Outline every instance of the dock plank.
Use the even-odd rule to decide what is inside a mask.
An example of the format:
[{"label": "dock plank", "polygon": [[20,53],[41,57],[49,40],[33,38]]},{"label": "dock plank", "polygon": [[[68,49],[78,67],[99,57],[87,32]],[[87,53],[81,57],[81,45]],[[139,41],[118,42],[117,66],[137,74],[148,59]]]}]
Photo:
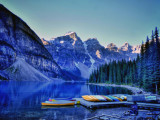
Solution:
[{"label": "dock plank", "polygon": [[[80,104],[88,108],[94,109],[93,108],[108,107],[114,107],[125,106],[129,106],[133,104],[133,102],[121,101],[123,102],[93,102],[87,101],[82,98],[76,98],[75,97],[76,101],[80,101]],[[146,103],[141,103],[139,102],[137,103],[138,107],[145,108],[149,108],[160,109],[160,104]]]}]

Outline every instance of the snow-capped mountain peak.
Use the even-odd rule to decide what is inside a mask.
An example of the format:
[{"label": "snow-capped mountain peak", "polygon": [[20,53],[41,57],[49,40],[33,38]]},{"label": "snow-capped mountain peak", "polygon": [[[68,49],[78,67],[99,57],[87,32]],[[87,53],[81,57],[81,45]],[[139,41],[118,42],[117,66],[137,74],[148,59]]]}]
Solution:
[{"label": "snow-capped mountain peak", "polygon": [[141,45],[135,45],[137,46],[133,46],[132,49],[133,50],[132,53],[138,53],[139,54],[141,49]]},{"label": "snow-capped mountain peak", "polygon": [[75,33],[77,32],[73,32],[71,31],[72,32],[68,32],[64,35],[67,36],[71,36],[69,37],[76,41],[78,38],[77,34]]},{"label": "snow-capped mountain peak", "polygon": [[[99,65],[107,63],[114,60],[119,61],[123,59],[128,60],[132,60],[136,58],[139,48],[138,46],[133,47],[126,42],[122,47],[118,48],[114,43],[110,43],[106,48],[100,44],[97,38],[90,38],[83,42],[77,35],[75,32],[69,32],[62,36],[58,37],[53,40],[47,42],[52,43],[48,45],[45,45],[48,50],[52,55],[54,59],[58,64],[64,70],[69,74],[79,77],[83,77],[84,79],[84,72],[85,74],[85,78],[88,78],[93,69],[96,69]],[[84,71],[85,68],[85,73]]]},{"label": "snow-capped mountain peak", "polygon": [[108,44],[106,48],[111,51],[113,51],[117,52],[118,51],[118,47],[113,43],[109,43],[111,44]]},{"label": "snow-capped mountain peak", "polygon": [[127,52],[131,52],[132,51],[132,47],[129,43],[125,42],[119,49],[121,51]]}]

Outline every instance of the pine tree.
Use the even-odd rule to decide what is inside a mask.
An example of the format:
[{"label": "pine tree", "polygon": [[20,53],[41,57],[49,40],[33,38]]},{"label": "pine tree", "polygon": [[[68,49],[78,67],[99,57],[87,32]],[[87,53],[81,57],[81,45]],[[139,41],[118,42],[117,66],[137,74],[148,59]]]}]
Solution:
[{"label": "pine tree", "polygon": [[160,80],[160,55],[159,51],[160,47],[159,49],[160,45],[159,47],[159,41],[158,30],[156,26],[155,31],[155,58],[156,56],[155,61],[155,71],[154,69],[155,80],[153,81],[154,85],[155,83],[156,93],[158,93],[158,91],[159,85],[158,87]]},{"label": "pine tree", "polygon": [[109,65],[109,82],[110,84],[113,83],[113,64],[111,62]]},{"label": "pine tree", "polygon": [[158,89],[160,93],[160,42],[158,34],[158,30],[156,26],[155,33],[152,32],[151,40],[150,41],[148,35],[145,43],[142,42],[141,51],[140,55],[138,54],[136,60],[126,62],[125,60],[119,61],[118,62],[114,61],[113,61],[108,64],[103,65],[101,66],[91,74],[90,78],[90,82],[98,82],[96,83],[103,82],[103,83],[106,82],[117,84],[124,84],[122,83],[128,84],[137,85],[149,91],[158,93]]}]

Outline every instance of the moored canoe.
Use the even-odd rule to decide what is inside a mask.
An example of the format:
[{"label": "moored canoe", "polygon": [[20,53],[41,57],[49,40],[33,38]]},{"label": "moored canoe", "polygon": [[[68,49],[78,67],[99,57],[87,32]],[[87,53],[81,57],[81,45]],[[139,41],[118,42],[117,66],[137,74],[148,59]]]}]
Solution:
[{"label": "moored canoe", "polygon": [[41,103],[41,105],[50,106],[68,106],[75,105],[75,102],[73,101],[61,100],[57,100],[59,101],[52,101],[54,102],[50,101],[46,101]]}]

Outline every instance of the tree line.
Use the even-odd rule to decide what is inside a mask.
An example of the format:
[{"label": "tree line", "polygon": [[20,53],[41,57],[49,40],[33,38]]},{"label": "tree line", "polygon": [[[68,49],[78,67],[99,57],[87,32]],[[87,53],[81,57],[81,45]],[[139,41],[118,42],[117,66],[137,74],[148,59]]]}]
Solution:
[{"label": "tree line", "polygon": [[140,87],[147,91],[149,91],[155,93],[160,93],[160,40],[158,34],[158,30],[156,26],[154,33],[152,30],[152,34],[150,39],[149,39],[148,35],[145,43],[142,42],[140,55],[139,53],[137,56],[137,58],[131,61],[121,60],[123,61],[113,61],[107,64],[102,65],[95,70],[94,70],[90,76],[89,81],[91,83],[99,83],[118,84],[123,84],[135,86]]}]

